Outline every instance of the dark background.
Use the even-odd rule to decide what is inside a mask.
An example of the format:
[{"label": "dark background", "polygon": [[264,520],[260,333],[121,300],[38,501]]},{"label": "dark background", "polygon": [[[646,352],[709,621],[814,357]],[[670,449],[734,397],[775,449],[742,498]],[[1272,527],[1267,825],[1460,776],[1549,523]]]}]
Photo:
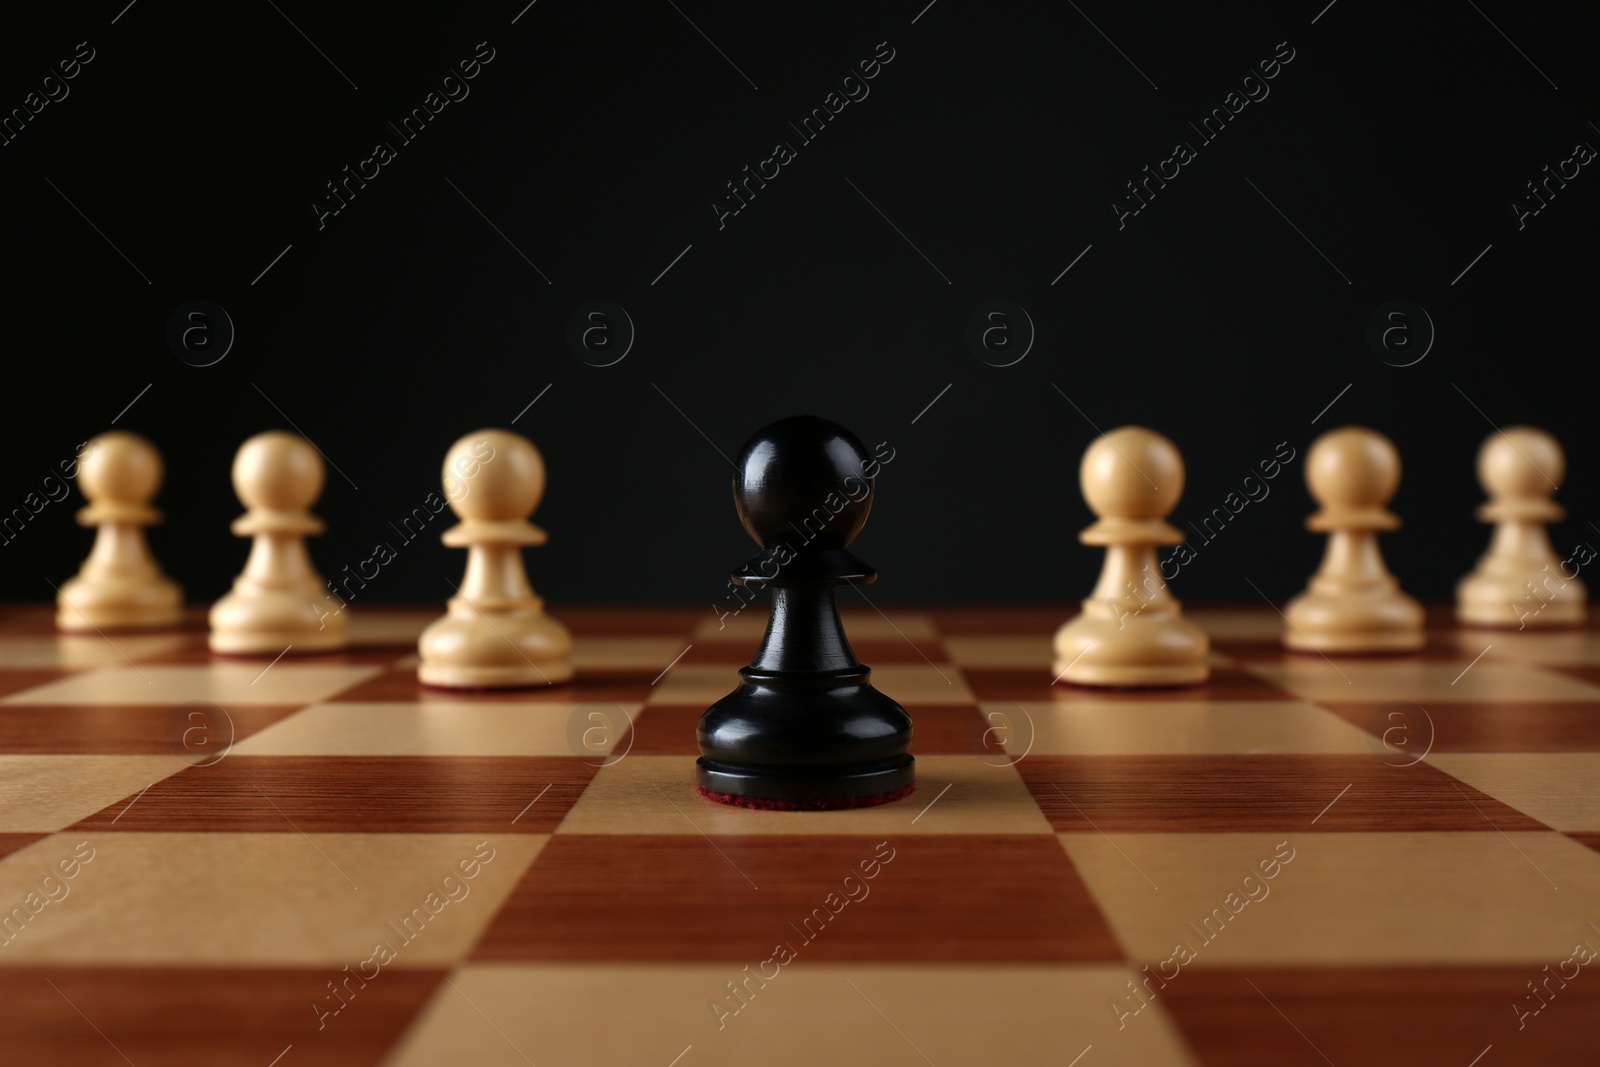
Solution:
[{"label": "dark background", "polygon": [[[332,460],[314,555],[325,575],[362,560],[433,489],[447,445],[476,427],[515,425],[543,450],[551,482],[536,519],[553,539],[528,555],[534,585],[552,601],[716,601],[729,571],[753,551],[730,506],[728,454],[772,418],[814,411],[896,449],[857,551],[883,571],[875,600],[1073,601],[1089,592],[1100,557],[1075,539],[1091,518],[1077,490],[1077,461],[1098,428],[1144,423],[1178,442],[1190,473],[1174,522],[1198,520],[1285,440],[1301,454],[1319,431],[1358,421],[1391,435],[1407,464],[1387,558],[1410,592],[1444,598],[1484,547],[1473,456],[1493,424],[1536,423],[1564,440],[1571,467],[1557,549],[1597,537],[1592,317],[1599,176],[1591,164],[1520,231],[1509,202],[1581,140],[1600,146],[1593,53],[1600,12],[1593,4],[1309,2],[1209,5],[925,2],[780,6],[685,0],[616,5],[557,0],[423,7],[110,0],[7,15],[0,48],[0,108],[11,109],[83,40],[96,56],[0,155],[7,395],[0,511],[8,511],[150,385],[116,424],[156,440],[168,463],[155,551],[196,601],[220,596],[244,559],[228,472],[234,448],[253,432],[296,425]],[[1285,598],[1301,588],[1320,554],[1298,458],[1173,583],[1187,601]],[[719,230],[709,201],[781,138],[883,40],[895,59],[744,211]],[[496,58],[321,231],[309,205],[347,163],[352,166],[483,40]],[[76,490],[0,548],[4,599],[45,600],[88,550]],[[445,515],[369,584],[364,600],[442,601],[464,558],[436,543]],[[1426,307],[1439,336],[1425,360],[1402,369],[1377,358],[1363,335],[1374,308],[1398,298]],[[166,344],[168,316],[194,298],[225,307],[238,333],[228,357],[208,368],[186,366]],[[568,350],[567,317],[594,297],[625,306],[638,338],[621,363],[594,368]],[[1028,309],[1038,340],[1015,366],[987,366],[966,343],[968,316],[996,297]],[[1211,145],[1188,130],[1285,40],[1296,56]],[[1109,202],[1181,137],[1199,156],[1120,231]]]}]

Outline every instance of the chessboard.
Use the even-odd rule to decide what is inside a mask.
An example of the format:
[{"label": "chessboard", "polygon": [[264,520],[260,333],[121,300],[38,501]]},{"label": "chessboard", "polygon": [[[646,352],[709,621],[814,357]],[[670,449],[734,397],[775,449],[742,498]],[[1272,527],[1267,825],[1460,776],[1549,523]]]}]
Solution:
[{"label": "chessboard", "polygon": [[752,654],[765,619],[696,609],[551,608],[575,633],[577,678],[568,686],[481,695],[424,689],[415,680],[415,637],[435,612],[354,610],[347,651],[272,661],[211,656],[199,613],[179,633],[58,637],[47,607],[17,606],[0,615],[0,1040],[6,1062],[161,1065],[807,1065],[1480,1065],[1586,1062],[1594,1053],[1600,977],[1587,972],[1600,932],[1600,632],[1470,631],[1431,611],[1427,648],[1409,656],[1329,659],[1283,651],[1272,608],[1188,607],[1214,640],[1211,683],[1181,690],[1096,690],[1052,685],[1049,637],[1067,613],[1041,608],[885,609],[858,602],[844,612],[855,652],[914,719],[918,790],[893,805],[832,812],[750,812],[695,796],[695,722]]}]

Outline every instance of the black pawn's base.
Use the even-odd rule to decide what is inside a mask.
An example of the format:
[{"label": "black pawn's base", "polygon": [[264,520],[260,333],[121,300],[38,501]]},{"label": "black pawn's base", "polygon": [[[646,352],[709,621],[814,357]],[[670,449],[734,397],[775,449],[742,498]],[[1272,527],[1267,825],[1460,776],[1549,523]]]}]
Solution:
[{"label": "black pawn's base", "polygon": [[826,810],[889,802],[908,794],[914,782],[914,758],[908,753],[913,725],[904,708],[869,684],[870,669],[855,663],[843,668],[806,673],[743,668],[741,686],[708,709],[697,730],[702,757],[697,761],[697,781],[701,794],[719,802],[779,810]]},{"label": "black pawn's base", "polygon": [[907,797],[915,791],[915,782],[889,792],[862,796],[834,795],[805,799],[773,798],[716,792],[703,784],[697,786],[697,794],[713,802],[759,810],[817,811],[838,810],[882,805]]}]

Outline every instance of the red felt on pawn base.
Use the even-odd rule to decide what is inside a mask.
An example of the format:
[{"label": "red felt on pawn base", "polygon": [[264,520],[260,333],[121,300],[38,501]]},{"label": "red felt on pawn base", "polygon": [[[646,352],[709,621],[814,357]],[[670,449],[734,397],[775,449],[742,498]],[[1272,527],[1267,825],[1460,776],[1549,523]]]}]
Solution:
[{"label": "red felt on pawn base", "polygon": [[802,811],[836,810],[874,806],[889,803],[911,795],[915,789],[914,782],[896,790],[876,795],[809,798],[799,800],[789,799],[752,797],[717,792],[698,785],[696,791],[702,797],[715,802],[757,810]]}]

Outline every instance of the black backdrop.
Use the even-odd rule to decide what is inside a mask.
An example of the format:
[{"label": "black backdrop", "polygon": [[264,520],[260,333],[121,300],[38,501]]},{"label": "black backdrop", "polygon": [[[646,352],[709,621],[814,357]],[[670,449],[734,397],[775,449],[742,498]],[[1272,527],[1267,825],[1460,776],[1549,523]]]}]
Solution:
[{"label": "black backdrop", "polygon": [[[883,571],[876,600],[1074,601],[1089,590],[1099,558],[1075,538],[1090,518],[1076,487],[1076,462],[1098,428],[1138,422],[1166,432],[1185,452],[1190,477],[1174,521],[1198,521],[1285,441],[1301,455],[1318,431],[1357,421],[1392,435],[1407,464],[1387,556],[1411,592],[1443,598],[1483,547],[1473,455],[1492,425],[1534,422],[1564,440],[1571,467],[1556,544],[1598,543],[1592,325],[1599,176],[1573,158],[1578,142],[1600,146],[1593,53],[1600,13],[1592,4],[1333,2],[1134,6],[1095,2],[751,5],[699,0],[606,4],[556,0],[423,7],[109,0],[6,15],[0,50],[0,109],[33,107],[0,150],[5,213],[6,417],[0,511],[22,506],[52,468],[112,422],[155,439],[168,461],[156,551],[195,600],[219,596],[244,558],[227,470],[237,443],[259,429],[299,427],[332,461],[314,556],[329,575],[390,541],[400,552],[361,596],[369,600],[442,601],[463,560],[434,536],[401,545],[389,526],[435,490],[444,449],[464,431],[515,422],[545,453],[551,483],[536,518],[553,540],[529,556],[534,585],[553,601],[716,601],[728,571],[751,551],[729,501],[727,461],[751,431],[780,415],[815,411],[895,450],[858,552]],[[1184,568],[1173,588],[1188,601],[1284,598],[1302,586],[1319,554],[1298,459]],[[5,599],[44,600],[88,549],[75,491],[0,544]],[[220,363],[191,367],[167,341],[168,319],[194,299],[225,309],[237,335]],[[990,366],[967,340],[973,311],[997,298],[1024,309],[1037,335],[1019,363]],[[637,335],[623,360],[579,359],[566,340],[573,311],[596,298],[624,307]],[[783,141],[795,156],[720,227],[714,199]],[[1520,222],[1513,204],[1547,165],[1578,173]],[[326,218],[312,206],[347,166],[377,174]],[[1396,299],[1411,303],[1387,352],[1368,344],[1368,319]],[[1138,211],[1125,186],[1147,167],[1179,171]],[[409,143],[392,127],[433,93],[438,111]],[[1015,310],[990,341],[1013,359],[1027,329]],[[832,103],[840,109],[810,143],[788,124]],[[1189,125],[1230,104],[1239,110],[1211,142]],[[194,339],[223,337],[214,311]],[[1195,157],[1167,165],[1181,139]],[[395,158],[367,165],[379,140]]]}]

